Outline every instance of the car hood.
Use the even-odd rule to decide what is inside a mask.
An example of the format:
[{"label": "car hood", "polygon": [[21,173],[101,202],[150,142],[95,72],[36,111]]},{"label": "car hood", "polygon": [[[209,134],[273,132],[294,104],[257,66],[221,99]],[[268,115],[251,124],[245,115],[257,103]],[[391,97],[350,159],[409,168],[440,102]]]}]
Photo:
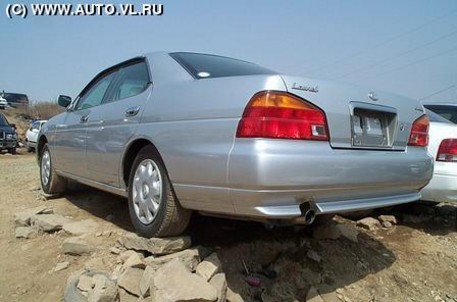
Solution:
[{"label": "car hood", "polygon": [[8,134],[13,133],[15,133],[15,129],[13,127],[9,126],[0,126],[0,132],[4,132]]}]

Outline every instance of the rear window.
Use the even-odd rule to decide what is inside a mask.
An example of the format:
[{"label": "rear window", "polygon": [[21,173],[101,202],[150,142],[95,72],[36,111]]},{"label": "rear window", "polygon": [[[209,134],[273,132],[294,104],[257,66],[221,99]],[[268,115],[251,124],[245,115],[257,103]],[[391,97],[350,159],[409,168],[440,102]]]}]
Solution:
[{"label": "rear window", "polygon": [[227,77],[234,76],[254,75],[265,74],[276,74],[276,72],[260,66],[256,64],[236,59],[214,55],[194,53],[175,52],[169,55],[179,63],[191,74],[196,78],[200,79],[207,78]]},{"label": "rear window", "polygon": [[453,123],[457,124],[457,106],[441,105],[424,105],[424,107],[435,113],[452,122]]}]

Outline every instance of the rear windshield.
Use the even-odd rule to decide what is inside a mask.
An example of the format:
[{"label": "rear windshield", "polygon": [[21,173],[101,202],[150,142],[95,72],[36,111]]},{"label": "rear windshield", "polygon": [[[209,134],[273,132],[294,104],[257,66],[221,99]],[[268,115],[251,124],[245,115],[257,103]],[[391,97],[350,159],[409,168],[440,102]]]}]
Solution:
[{"label": "rear windshield", "polygon": [[169,54],[179,63],[191,74],[196,78],[200,79],[205,78],[229,77],[232,76],[257,75],[262,74],[277,74],[276,72],[260,66],[256,64],[231,58],[213,55],[194,53],[177,52]]},{"label": "rear windshield", "polygon": [[426,109],[426,112],[428,116],[430,121],[433,122],[437,122],[451,124],[453,123],[439,115],[428,109]]},{"label": "rear windshield", "polygon": [[424,105],[424,107],[432,111],[453,123],[457,124],[457,106],[445,105]]}]

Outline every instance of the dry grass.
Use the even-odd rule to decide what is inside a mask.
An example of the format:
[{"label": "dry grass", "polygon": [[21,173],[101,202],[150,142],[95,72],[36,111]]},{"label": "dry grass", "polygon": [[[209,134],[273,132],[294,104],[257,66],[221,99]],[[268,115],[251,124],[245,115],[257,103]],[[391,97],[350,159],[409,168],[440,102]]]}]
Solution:
[{"label": "dry grass", "polygon": [[17,110],[21,111],[21,113],[25,118],[32,119],[34,118],[40,120],[47,120],[56,115],[66,110],[62,107],[54,103],[48,102],[41,102],[43,103],[38,103],[34,105],[27,108],[18,108]]}]

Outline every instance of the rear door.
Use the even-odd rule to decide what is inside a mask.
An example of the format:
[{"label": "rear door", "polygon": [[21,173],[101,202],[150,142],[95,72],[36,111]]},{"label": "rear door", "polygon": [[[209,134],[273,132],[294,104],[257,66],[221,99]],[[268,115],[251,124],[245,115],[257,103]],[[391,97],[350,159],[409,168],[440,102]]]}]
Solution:
[{"label": "rear door", "polygon": [[87,170],[92,180],[115,187],[120,187],[122,156],[129,141],[136,131],[146,102],[152,90],[148,66],[143,58],[137,58],[124,63],[119,66],[118,72],[115,80],[100,106],[95,108],[91,118],[89,116],[89,123],[87,135],[87,145],[86,152]]}]

